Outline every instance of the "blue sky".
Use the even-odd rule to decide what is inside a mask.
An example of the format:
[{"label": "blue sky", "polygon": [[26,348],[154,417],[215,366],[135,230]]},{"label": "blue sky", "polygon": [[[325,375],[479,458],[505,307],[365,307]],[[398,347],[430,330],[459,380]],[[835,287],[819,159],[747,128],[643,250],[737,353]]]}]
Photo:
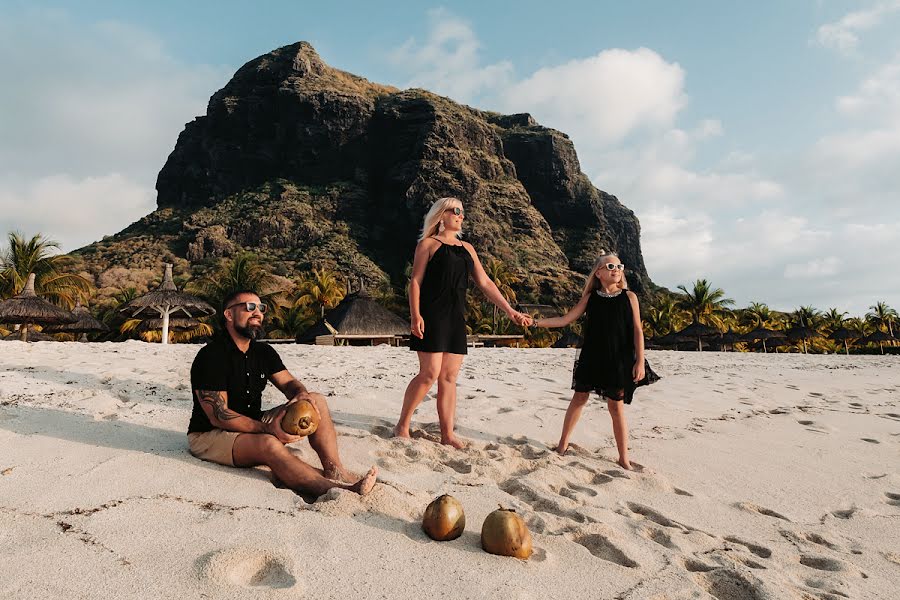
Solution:
[{"label": "blue sky", "polygon": [[900,307],[900,201],[900,37],[900,1],[844,2],[798,1],[755,4],[710,2],[517,2],[514,7],[492,2],[419,3],[223,2],[0,2],[0,83],[0,229],[48,233],[70,250],[123,228],[155,207],[155,178],[184,124],[205,111],[206,100],[245,62],[276,47],[300,40],[310,41],[329,64],[382,83],[425,87],[480,108],[510,112],[529,111],[543,124],[563,130],[573,138],[585,173],[603,190],[615,195],[641,218],[645,261],[653,281],[672,288],[705,276],[742,304],[760,300],[782,310],[805,304],[863,314],[878,299]]}]

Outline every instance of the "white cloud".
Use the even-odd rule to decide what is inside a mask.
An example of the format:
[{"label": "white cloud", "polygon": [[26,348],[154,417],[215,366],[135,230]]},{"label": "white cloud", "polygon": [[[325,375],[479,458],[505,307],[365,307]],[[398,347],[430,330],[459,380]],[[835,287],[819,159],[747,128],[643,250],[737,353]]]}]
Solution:
[{"label": "white cloud", "polygon": [[448,96],[463,102],[471,102],[481,93],[507,84],[511,81],[513,68],[508,60],[481,67],[478,53],[480,43],[468,23],[442,9],[429,10],[429,31],[426,41],[421,44],[412,38],[391,53],[390,61],[415,75],[401,87],[419,87]]},{"label": "white cloud", "polygon": [[40,232],[60,243],[62,248],[72,249],[114,233],[149,213],[155,208],[155,192],[119,174],[109,174],[104,176],[76,179],[67,175],[53,175],[31,182],[22,190],[12,192],[13,184],[0,185],[0,206],[9,207],[12,214],[5,214],[0,220],[5,226],[3,230],[17,230],[28,236]]},{"label": "white cloud", "polygon": [[[185,123],[204,113],[208,97],[228,79],[231,68],[185,65],[167,55],[162,41],[138,27],[110,21],[85,25],[74,21],[63,12],[33,10],[19,15],[3,15],[0,19],[0,81],[11,82],[0,95],[0,114],[4,115],[0,133],[0,230],[18,229],[29,235],[40,224],[40,231],[63,242],[67,251],[118,230],[153,208],[155,179]],[[90,215],[90,219],[80,222],[78,215]]]},{"label": "white cloud", "polygon": [[816,41],[822,46],[836,49],[845,54],[853,53],[857,49],[859,42],[859,33],[877,27],[890,15],[900,10],[900,1],[894,0],[876,3],[873,7],[847,14],[837,21],[820,26],[816,34]]},{"label": "white cloud", "polygon": [[791,263],[785,266],[784,277],[788,279],[796,278],[801,279],[809,279],[823,277],[830,277],[836,275],[844,263],[841,258],[834,256],[830,256],[824,258],[811,260],[804,263]]},{"label": "white cloud", "polygon": [[[676,115],[689,101],[684,90],[684,70],[677,64],[666,61],[657,53],[645,47],[633,51],[618,49],[605,50],[591,57],[540,69],[525,79],[511,85],[498,94],[496,101],[500,108],[508,112],[529,112],[546,125],[569,132],[577,132],[584,143],[600,147],[618,143],[636,131],[665,131],[673,125]],[[706,129],[716,129],[711,122],[703,125]]]}]

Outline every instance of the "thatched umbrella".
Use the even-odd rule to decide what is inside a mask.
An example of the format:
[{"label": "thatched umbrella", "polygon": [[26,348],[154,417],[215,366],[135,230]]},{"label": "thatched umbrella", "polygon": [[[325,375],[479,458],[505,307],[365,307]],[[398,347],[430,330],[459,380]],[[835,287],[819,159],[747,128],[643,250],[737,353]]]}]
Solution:
[{"label": "thatched umbrella", "polygon": [[735,332],[730,328],[726,333],[725,333],[720,336],[719,340],[722,345],[723,349],[728,345],[732,346],[732,351],[733,349],[734,343],[741,341],[742,337],[741,335]]},{"label": "thatched umbrella", "polygon": [[828,338],[837,341],[843,341],[845,348],[845,353],[849,355],[848,339],[856,339],[860,337],[859,335],[843,327],[840,327],[827,336]]},{"label": "thatched umbrella", "polygon": [[25,287],[21,293],[0,303],[0,322],[14,324],[20,324],[20,341],[27,341],[28,333],[28,325],[33,324],[51,324],[70,323],[75,321],[75,317],[68,311],[58,307],[37,296],[34,290],[35,273],[30,273]]},{"label": "thatched umbrella", "polygon": [[[169,331],[187,331],[193,329],[202,323],[200,320],[193,318],[177,317],[169,318]],[[163,329],[163,319],[158,318],[144,320],[137,328],[140,331],[150,331]]]},{"label": "thatched umbrella", "polygon": [[197,297],[177,290],[172,278],[172,264],[166,263],[163,282],[157,289],[132,300],[120,309],[122,313],[127,313],[130,318],[139,318],[143,320],[155,318],[162,318],[162,338],[161,343],[168,344],[169,319],[173,315],[181,314],[188,318],[193,318],[215,314],[216,310],[209,304]]},{"label": "thatched umbrella", "polygon": [[73,323],[55,325],[44,328],[44,331],[48,333],[82,333],[81,341],[87,341],[86,333],[105,332],[109,330],[109,327],[92,316],[87,308],[82,306],[79,300],[71,313],[77,320]]},{"label": "thatched umbrella", "polygon": [[799,340],[802,341],[803,349],[804,353],[807,354],[807,340],[818,335],[816,331],[805,326],[799,326],[789,329],[786,333],[788,340],[795,341]]},{"label": "thatched umbrella", "polygon": [[673,334],[679,338],[692,340],[697,338],[698,346],[698,350],[702,351],[701,339],[719,335],[719,331],[714,328],[694,320],[689,326]]},{"label": "thatched umbrella", "polygon": [[787,337],[784,331],[772,330],[760,325],[755,329],[741,336],[744,340],[751,341],[761,340],[764,353],[767,352],[766,340],[783,339]]},{"label": "thatched umbrella", "polygon": [[326,312],[325,316],[295,338],[298,343],[313,343],[318,335],[353,335],[373,338],[385,338],[406,335],[410,330],[410,324],[382,306],[363,289],[348,295],[334,308]]},{"label": "thatched umbrella", "polygon": [[881,354],[884,354],[883,347],[883,342],[896,339],[891,335],[880,330],[876,330],[876,331],[858,340],[858,342],[867,344],[870,343],[878,343],[880,348]]},{"label": "thatched umbrella", "polygon": [[58,341],[54,337],[41,331],[32,331],[28,333],[27,340],[22,340],[20,334],[16,332],[0,338],[5,341],[25,341],[30,342],[53,341]]}]

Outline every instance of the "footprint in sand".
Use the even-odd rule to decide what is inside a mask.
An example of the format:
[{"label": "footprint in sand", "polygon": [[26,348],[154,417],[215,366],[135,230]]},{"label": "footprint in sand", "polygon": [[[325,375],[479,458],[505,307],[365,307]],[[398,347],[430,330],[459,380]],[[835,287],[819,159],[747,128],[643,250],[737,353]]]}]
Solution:
[{"label": "footprint in sand", "polygon": [[691,493],[685,490],[675,487],[677,488],[673,488],[674,493],[677,495],[689,497],[695,496]]},{"label": "footprint in sand", "polygon": [[648,539],[668,549],[681,551],[680,547],[674,542],[670,534],[664,530],[653,527],[647,527],[642,531],[642,535]]},{"label": "footprint in sand", "polygon": [[877,416],[897,421],[900,421],[900,414],[894,413],[884,413]]},{"label": "footprint in sand", "polygon": [[773,510],[752,503],[742,502],[735,504],[736,507],[749,512],[754,512],[764,516],[780,519],[789,522],[791,522],[789,518]]},{"label": "footprint in sand", "polygon": [[297,580],[291,573],[291,566],[288,559],[272,551],[248,548],[231,548],[210,553],[200,558],[197,563],[201,576],[208,581],[218,584],[225,583],[243,587],[281,589],[292,588],[297,585]]},{"label": "footprint in sand", "polygon": [[880,444],[880,441],[876,439],[872,438],[860,438],[861,440],[862,441],[874,444]]},{"label": "footprint in sand", "polygon": [[810,568],[822,571],[835,572],[848,571],[847,565],[841,560],[828,557],[811,555],[802,555],[799,560],[800,564]]},{"label": "footprint in sand", "polygon": [[752,581],[737,571],[723,567],[693,575],[695,580],[705,591],[718,600],[762,600],[769,597],[764,591],[760,582],[754,578]]},{"label": "footprint in sand", "polygon": [[892,506],[900,507],[900,493],[885,492],[885,496],[888,498],[887,503]]},{"label": "footprint in sand", "polygon": [[593,497],[597,496],[598,492],[588,487],[568,482],[566,486],[561,489],[558,493],[563,496],[576,501],[581,501],[584,496]]},{"label": "footprint in sand", "polygon": [[763,546],[747,541],[735,536],[730,536],[723,538],[727,541],[746,547],[751,552],[757,556],[766,559],[770,558],[772,554],[772,550]]},{"label": "footprint in sand", "polygon": [[625,554],[625,552],[605,536],[601,534],[586,534],[573,538],[573,541],[583,546],[594,556],[618,565],[629,568],[635,568],[640,565]]},{"label": "footprint in sand", "polygon": [[659,525],[666,527],[680,530],[686,533],[691,529],[663,515],[657,511],[651,508],[641,504],[627,501],[626,505],[631,512],[641,516]]}]

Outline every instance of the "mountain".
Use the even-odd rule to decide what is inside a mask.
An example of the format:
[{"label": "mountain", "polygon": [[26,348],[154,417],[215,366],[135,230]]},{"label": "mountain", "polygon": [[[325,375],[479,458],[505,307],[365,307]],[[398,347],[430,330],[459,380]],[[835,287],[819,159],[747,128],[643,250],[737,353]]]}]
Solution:
[{"label": "mountain", "polygon": [[174,262],[181,277],[204,275],[220,260],[245,250],[256,252],[276,274],[289,278],[313,267],[327,267],[354,281],[364,279],[371,288],[388,280],[402,291],[424,214],[435,198],[456,195],[466,206],[465,238],[474,245],[483,262],[498,258],[521,277],[519,300],[566,304],[574,300],[600,248],[616,249],[629,269],[630,286],[641,294],[653,287],[641,257],[639,220],[617,198],[595,188],[581,170],[574,146],[566,134],[540,125],[529,114],[503,115],[468,107],[421,89],[402,90],[377,84],[326,65],[308,42],[300,42],[274,50],[247,63],[209,101],[207,113],[186,124],[157,179],[157,210],[120,232],[74,252],[101,286],[145,272],[161,271],[161,262]]}]

